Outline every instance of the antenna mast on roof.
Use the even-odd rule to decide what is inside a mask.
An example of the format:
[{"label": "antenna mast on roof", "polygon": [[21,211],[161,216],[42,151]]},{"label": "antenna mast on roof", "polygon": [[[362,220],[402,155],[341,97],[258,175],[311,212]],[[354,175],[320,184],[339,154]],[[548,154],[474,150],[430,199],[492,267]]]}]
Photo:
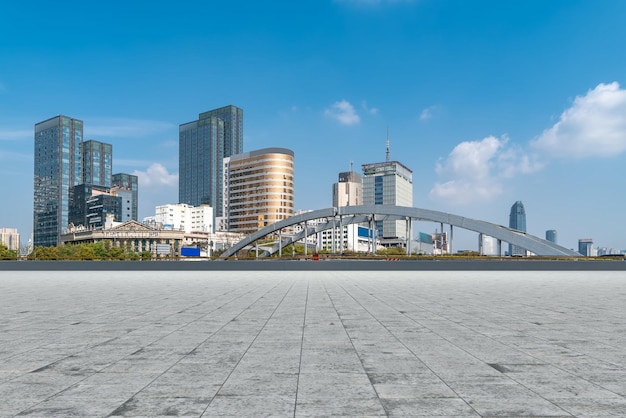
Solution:
[{"label": "antenna mast on roof", "polygon": [[353,161],[350,161],[350,172],[353,172]]},{"label": "antenna mast on roof", "polygon": [[387,131],[386,148],[386,162],[389,162],[390,160],[390,145],[389,136],[388,134],[389,130],[387,126]]}]

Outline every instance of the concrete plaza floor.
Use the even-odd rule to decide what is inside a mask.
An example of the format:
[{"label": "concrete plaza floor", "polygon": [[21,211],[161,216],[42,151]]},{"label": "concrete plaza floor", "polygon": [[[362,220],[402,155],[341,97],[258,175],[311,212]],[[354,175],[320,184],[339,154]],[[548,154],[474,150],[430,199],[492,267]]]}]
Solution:
[{"label": "concrete plaza floor", "polygon": [[63,271],[36,272],[0,271],[0,417],[212,416],[296,416],[595,417],[626,416],[626,272],[504,272],[500,271],[444,272],[284,271],[280,272],[194,271],[177,272]]}]

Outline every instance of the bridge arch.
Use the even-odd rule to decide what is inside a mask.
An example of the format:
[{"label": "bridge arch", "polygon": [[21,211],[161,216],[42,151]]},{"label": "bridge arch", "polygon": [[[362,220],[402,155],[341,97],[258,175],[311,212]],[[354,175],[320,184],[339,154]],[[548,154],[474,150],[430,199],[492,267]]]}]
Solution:
[{"label": "bridge arch", "polygon": [[[333,208],[328,208],[302,213],[267,226],[247,236],[222,254],[221,258],[228,258],[247,246],[252,244],[264,237],[279,232],[283,229],[297,225],[305,225],[302,232],[290,238],[281,241],[268,252],[271,254],[283,247],[308,236],[339,225],[372,221],[389,220],[406,220],[410,222],[414,220],[435,222],[465,229],[496,238],[501,242],[507,242],[541,256],[576,256],[580,254],[551,242],[504,226],[448,213],[425,209],[391,205],[362,205]],[[321,223],[307,227],[307,222],[318,219],[326,219],[326,223]]]}]

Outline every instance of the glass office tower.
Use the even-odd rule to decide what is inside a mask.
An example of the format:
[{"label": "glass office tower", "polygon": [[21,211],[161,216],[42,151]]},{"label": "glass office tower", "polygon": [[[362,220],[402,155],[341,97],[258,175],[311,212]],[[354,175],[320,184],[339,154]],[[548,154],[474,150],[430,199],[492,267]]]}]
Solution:
[{"label": "glass office tower", "polygon": [[[521,201],[516,201],[512,206],[510,212],[509,227],[518,231],[526,232],[526,215],[524,206]],[[518,246],[513,245],[509,244],[509,256],[526,256],[526,250]]]},{"label": "glass office tower", "polygon": [[33,245],[38,246],[56,246],[60,241],[60,236],[68,225],[70,189],[76,185],[82,183],[83,172],[82,163],[83,121],[60,115],[35,124],[34,141],[34,200]]},{"label": "glass office tower", "polygon": [[83,141],[83,183],[107,187],[111,187],[112,167],[112,145],[94,140]]},{"label": "glass office tower", "polygon": [[[122,216],[121,220],[124,222],[131,220],[138,220],[138,176],[124,173],[112,174],[112,186],[119,188],[117,194],[122,197]],[[130,191],[130,195],[126,192]]]},{"label": "glass office tower", "polygon": [[223,211],[224,200],[223,191],[223,158],[243,152],[243,110],[232,105],[199,114],[199,120],[179,125],[179,202],[195,206],[207,204],[214,208],[214,216],[224,216]]}]

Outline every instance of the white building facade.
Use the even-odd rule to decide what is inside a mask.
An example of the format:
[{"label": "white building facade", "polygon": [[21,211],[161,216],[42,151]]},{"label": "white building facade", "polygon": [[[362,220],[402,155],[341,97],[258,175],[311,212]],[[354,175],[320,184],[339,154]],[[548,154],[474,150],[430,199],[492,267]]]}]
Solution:
[{"label": "white building facade", "polygon": [[154,221],[163,225],[164,228],[189,232],[195,231],[214,232],[213,219],[213,208],[208,205],[193,206],[185,204],[168,204],[155,207]]},{"label": "white building facade", "polygon": [[[396,161],[387,161],[387,162],[367,164],[362,165],[363,171],[363,205],[392,205],[413,207],[413,200],[412,171],[402,164]],[[376,221],[376,233],[383,245],[390,246],[401,245],[407,239],[407,226],[405,220],[386,220],[384,221]]]}]

